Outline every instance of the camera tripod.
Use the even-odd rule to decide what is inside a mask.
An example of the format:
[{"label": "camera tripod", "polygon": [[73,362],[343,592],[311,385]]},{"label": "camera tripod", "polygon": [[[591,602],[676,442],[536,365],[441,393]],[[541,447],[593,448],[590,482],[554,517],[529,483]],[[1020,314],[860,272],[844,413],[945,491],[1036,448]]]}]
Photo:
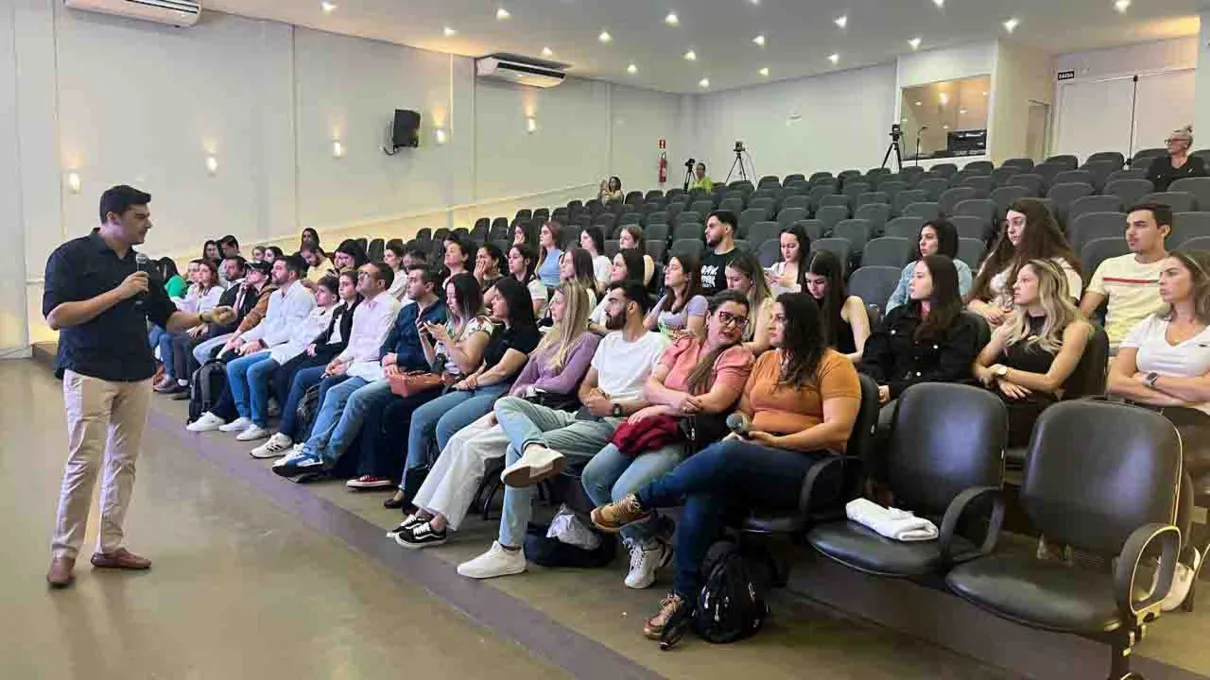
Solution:
[{"label": "camera tripod", "polygon": [[751,181],[745,168],[743,156],[745,151],[742,147],[738,147],[735,151],[735,158],[726,178],[725,182],[729,184],[733,175],[738,167],[739,174],[739,179],[746,181]]},{"label": "camera tripod", "polygon": [[892,153],[894,154],[897,166],[897,171],[902,172],[903,166],[901,148],[901,133],[898,135],[892,133],[892,141],[888,147],[880,168],[887,169]]}]

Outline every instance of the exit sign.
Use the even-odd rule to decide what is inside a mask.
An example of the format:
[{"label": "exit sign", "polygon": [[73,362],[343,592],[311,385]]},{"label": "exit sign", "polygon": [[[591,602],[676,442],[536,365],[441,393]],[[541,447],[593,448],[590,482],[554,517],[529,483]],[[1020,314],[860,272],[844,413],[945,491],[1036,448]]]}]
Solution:
[{"label": "exit sign", "polygon": [[1070,80],[1074,79],[1076,74],[1074,70],[1066,70],[1064,71],[1059,71],[1057,74],[1057,80],[1060,81]]}]

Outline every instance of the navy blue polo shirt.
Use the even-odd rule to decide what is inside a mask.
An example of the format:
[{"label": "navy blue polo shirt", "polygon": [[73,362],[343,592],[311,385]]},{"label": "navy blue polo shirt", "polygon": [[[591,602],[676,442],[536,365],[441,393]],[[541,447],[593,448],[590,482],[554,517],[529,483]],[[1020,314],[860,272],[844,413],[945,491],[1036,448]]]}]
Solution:
[{"label": "navy blue polo shirt", "polygon": [[[133,382],[152,378],[155,372],[154,358],[148,341],[147,320],[163,327],[177,310],[162,285],[151,285],[148,293],[122,301],[86,323],[60,329],[56,373],[60,378],[67,369],[97,379],[119,382]],[[109,246],[95,229],[90,235],[66,242],[54,251],[47,262],[43,298],[44,317],[62,303],[88,300],[113,289],[138,270],[135,251],[131,248],[122,259]]]}]

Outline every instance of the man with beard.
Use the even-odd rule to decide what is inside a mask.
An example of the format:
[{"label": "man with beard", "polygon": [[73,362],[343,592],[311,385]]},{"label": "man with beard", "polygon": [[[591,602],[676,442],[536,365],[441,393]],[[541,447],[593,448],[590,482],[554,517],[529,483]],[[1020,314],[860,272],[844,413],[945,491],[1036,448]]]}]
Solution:
[{"label": "man with beard", "polygon": [[735,242],[735,236],[737,228],[737,219],[733,212],[726,210],[712,212],[708,217],[705,234],[708,251],[702,259],[701,270],[701,294],[708,298],[727,288],[725,270],[737,253]]},{"label": "man with beard", "polygon": [[506,397],[496,402],[494,410],[498,422],[511,441],[506,453],[507,466],[501,476],[506,485],[503,512],[498,539],[486,553],[459,566],[458,573],[469,578],[483,579],[524,572],[527,562],[522,549],[532,509],[534,486],[543,480],[560,473],[566,466],[568,457],[589,458],[606,446],[620,422],[649,405],[643,394],[644,385],[669,345],[668,339],[660,333],[647,331],[642,321],[652,303],[642,283],[633,280],[611,284],[606,299],[606,328],[612,331],[601,340],[578,393],[582,408],[576,413],[555,410],[515,397]]}]

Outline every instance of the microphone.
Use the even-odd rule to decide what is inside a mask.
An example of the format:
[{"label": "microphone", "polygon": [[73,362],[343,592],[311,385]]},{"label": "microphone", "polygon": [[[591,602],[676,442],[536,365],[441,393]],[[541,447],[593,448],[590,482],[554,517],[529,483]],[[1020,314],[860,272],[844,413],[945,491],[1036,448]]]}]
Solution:
[{"label": "microphone", "polygon": [[[153,277],[149,268],[152,261],[147,255],[141,252],[137,252],[135,256],[137,271],[141,272],[148,273],[149,279]],[[137,295],[135,299],[136,306],[142,306],[148,293],[144,292]]]},{"label": "microphone", "polygon": [[729,415],[726,419],[726,425],[733,433],[746,438],[750,429],[751,421],[745,414],[736,412]]}]

